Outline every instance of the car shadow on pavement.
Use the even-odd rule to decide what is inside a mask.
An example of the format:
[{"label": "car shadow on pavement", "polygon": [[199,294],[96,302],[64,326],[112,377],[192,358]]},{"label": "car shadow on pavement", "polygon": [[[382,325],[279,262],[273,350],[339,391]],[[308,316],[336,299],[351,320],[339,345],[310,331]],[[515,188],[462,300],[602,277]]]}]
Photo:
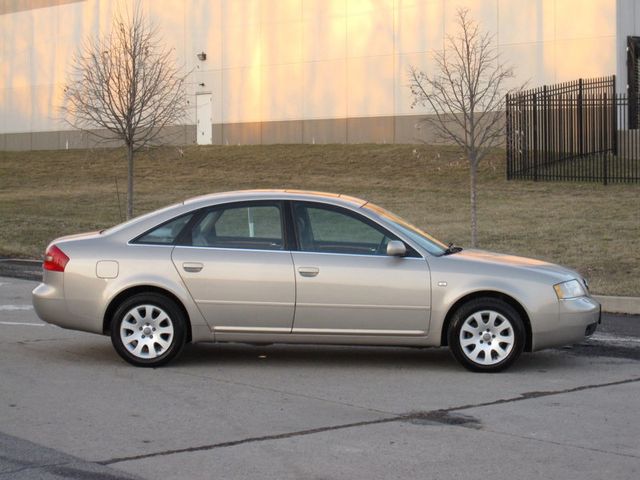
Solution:
[{"label": "car shadow on pavement", "polygon": [[201,365],[213,364],[220,365],[242,365],[265,364],[280,367],[346,367],[364,366],[368,368],[424,368],[425,363],[440,365],[456,366],[455,361],[446,349],[431,349],[355,346],[297,345],[275,344],[260,346],[237,344],[197,344],[187,346],[177,363],[184,366],[196,364]]},{"label": "car shadow on pavement", "polygon": [[[267,365],[271,368],[293,369],[313,371],[319,368],[330,369],[376,369],[382,371],[403,369],[419,371],[423,370],[461,372],[465,371],[455,360],[447,348],[414,348],[392,347],[272,344],[266,345],[200,343],[186,345],[181,355],[169,364],[169,368],[187,369],[194,367],[240,367],[261,368]],[[58,342],[38,342],[37,348],[30,348],[30,355],[41,355],[44,362],[68,363],[76,364],[80,358],[83,365],[120,367],[128,365],[115,352],[108,338],[87,335],[84,342],[65,341],[63,349]],[[563,368],[583,368],[584,359],[568,350],[549,350],[533,353],[524,353],[507,372],[548,371]]]},{"label": "car shadow on pavement", "polygon": [[[314,370],[320,368],[334,369],[339,368],[360,368],[385,370],[394,369],[424,371],[424,369],[456,372],[464,372],[463,367],[458,364],[447,348],[407,348],[358,346],[296,345],[274,344],[266,346],[259,346],[240,344],[197,344],[187,346],[181,356],[172,365],[177,368],[196,366],[255,366],[268,364],[271,368],[277,368]],[[507,372],[526,371],[545,371],[570,366],[576,364],[576,358],[555,350],[550,350],[545,352],[533,353],[524,353]]]}]

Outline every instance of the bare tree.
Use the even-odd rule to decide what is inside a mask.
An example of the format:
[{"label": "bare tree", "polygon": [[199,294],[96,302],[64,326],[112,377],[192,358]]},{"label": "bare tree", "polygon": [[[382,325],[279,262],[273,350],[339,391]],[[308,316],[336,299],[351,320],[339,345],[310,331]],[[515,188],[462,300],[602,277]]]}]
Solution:
[{"label": "bare tree", "polygon": [[433,115],[422,120],[432,128],[439,140],[458,145],[463,149],[470,166],[471,238],[471,246],[477,246],[477,179],[478,165],[488,152],[504,142],[504,97],[510,91],[506,87],[506,81],[514,76],[513,70],[500,62],[493,35],[481,31],[478,23],[472,20],[467,9],[458,9],[457,14],[458,33],[454,36],[448,36],[444,50],[435,54],[436,71],[432,74],[427,74],[413,67],[409,69],[410,87],[413,98],[412,108],[418,105],[429,107]]},{"label": "bare tree", "polygon": [[73,59],[68,81],[64,88],[65,105],[62,109],[66,116],[66,121],[75,128],[86,131],[104,141],[115,140],[122,141],[127,151],[128,174],[127,219],[133,216],[133,201],[134,155],[142,148],[159,144],[166,138],[166,127],[180,123],[186,116],[186,95],[184,89],[186,75],[181,74],[175,64],[173,51],[162,47],[158,31],[147,22],[139,6],[123,15],[122,8],[115,14],[110,34],[100,38],[85,41]]}]

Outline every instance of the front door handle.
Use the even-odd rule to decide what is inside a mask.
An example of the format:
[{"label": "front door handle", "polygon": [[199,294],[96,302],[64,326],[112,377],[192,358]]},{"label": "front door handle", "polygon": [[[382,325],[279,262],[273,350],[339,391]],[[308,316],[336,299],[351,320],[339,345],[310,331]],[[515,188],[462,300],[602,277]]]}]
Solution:
[{"label": "front door handle", "polygon": [[184,271],[191,273],[196,273],[200,272],[203,268],[203,264],[201,263],[190,262],[186,262],[182,264]]},{"label": "front door handle", "polygon": [[308,277],[313,277],[317,276],[319,272],[319,268],[317,267],[300,267],[299,266],[298,271],[301,276]]}]

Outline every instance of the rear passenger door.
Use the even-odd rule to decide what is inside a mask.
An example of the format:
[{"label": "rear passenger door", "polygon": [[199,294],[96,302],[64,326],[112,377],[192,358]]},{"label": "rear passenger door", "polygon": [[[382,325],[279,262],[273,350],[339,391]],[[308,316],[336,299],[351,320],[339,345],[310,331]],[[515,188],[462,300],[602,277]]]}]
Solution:
[{"label": "rear passenger door", "polygon": [[291,254],[285,247],[284,207],[281,201],[252,201],[222,205],[201,211],[182,234],[172,254],[173,262],[197,305],[214,331],[228,333],[291,333],[295,303],[295,281]]}]

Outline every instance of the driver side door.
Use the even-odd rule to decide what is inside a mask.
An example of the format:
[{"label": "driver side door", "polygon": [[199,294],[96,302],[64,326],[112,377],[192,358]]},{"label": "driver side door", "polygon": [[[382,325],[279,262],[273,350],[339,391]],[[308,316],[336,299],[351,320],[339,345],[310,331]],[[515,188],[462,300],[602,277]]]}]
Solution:
[{"label": "driver side door", "polygon": [[292,253],[296,280],[296,307],[292,334],[386,336],[427,336],[430,318],[430,273],[426,260],[413,250],[405,257],[388,256],[385,251],[388,241],[398,239],[392,233],[359,213],[342,207],[312,202],[291,202],[298,249]]}]

